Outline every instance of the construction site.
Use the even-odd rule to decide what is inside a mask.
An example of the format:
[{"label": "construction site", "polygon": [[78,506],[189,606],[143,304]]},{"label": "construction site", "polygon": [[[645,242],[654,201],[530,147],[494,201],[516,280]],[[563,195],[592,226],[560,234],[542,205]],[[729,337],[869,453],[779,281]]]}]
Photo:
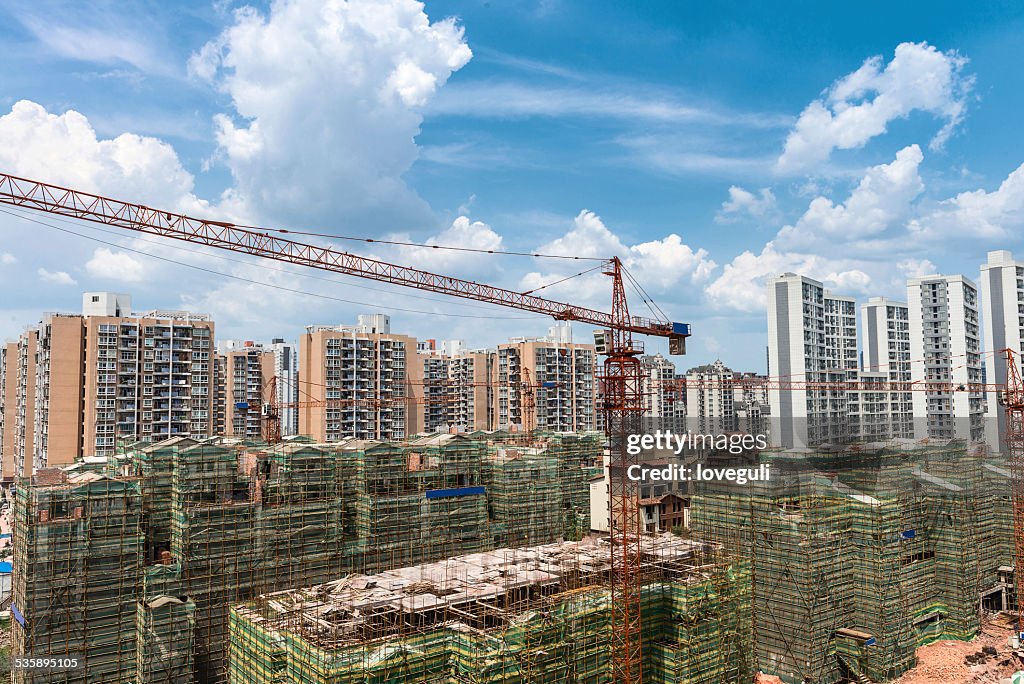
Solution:
[{"label": "construction site", "polygon": [[1014,556],[1010,474],[1001,458],[990,458],[984,445],[968,447],[962,440],[924,444],[902,441],[815,452],[765,451],[760,458],[774,469],[772,481],[750,483],[746,488],[709,484],[701,487],[691,501],[691,525],[694,536],[719,544],[752,562],[753,657],[759,670],[792,682],[836,683],[893,680],[916,665],[918,647],[945,639],[970,640],[981,632],[983,621],[1013,606],[1013,572]]},{"label": "construction site", "polygon": [[[225,682],[229,607],[265,593],[331,581],[352,573],[371,573],[510,545],[541,544],[581,537],[589,528],[589,504],[579,500],[582,483],[602,459],[600,434],[536,436],[531,446],[456,435],[424,436],[400,444],[352,440],[318,445],[299,438],[273,447],[224,437],[198,442],[183,437],[127,447],[108,459],[39,472],[18,489],[14,517],[17,575],[14,598],[21,624],[14,637],[15,653],[80,654],[85,664],[65,681]],[[31,671],[18,671],[19,681],[50,681]]]},{"label": "construction site", "polygon": [[[515,431],[405,435],[394,422],[387,442],[346,436],[347,426],[327,436],[281,438],[281,404],[258,384],[262,438],[187,435],[171,420],[161,441],[132,442],[61,469],[40,468],[17,481],[14,511],[13,656],[72,656],[80,666],[60,672],[16,667],[14,682],[248,683],[253,682],[617,682],[836,684],[886,682],[912,673],[925,646],[974,639],[996,616],[1019,610],[1013,568],[1024,550],[1024,385],[1011,349],[1000,384],[983,385],[975,334],[963,381],[944,374],[951,359],[938,359],[926,382],[899,378],[853,379],[857,340],[853,299],[827,297],[820,284],[789,273],[773,301],[803,325],[814,310],[822,319],[786,339],[798,353],[821,341],[809,358],[813,377],[762,382],[784,422],[778,448],[744,453],[753,463],[773,466],[771,480],[696,482],[673,494],[672,534],[644,530],[642,507],[668,505],[640,495],[641,485],[626,474],[644,460],[627,442],[644,432],[647,408],[640,336],[662,338],[671,354],[685,354],[690,325],[672,321],[654,305],[619,257],[589,258],[612,285],[608,312],[286,239],[270,231],[201,219],[0,174],[0,202],[67,218],[595,326],[594,351],[605,357],[592,400],[598,433],[536,433],[536,386],[525,371],[510,387],[521,410]],[[846,425],[890,426],[891,400],[901,412],[919,399],[931,403],[928,437],[876,442]],[[343,409],[391,412],[391,399],[375,395],[368,377],[357,397],[325,396],[291,407],[339,415]],[[994,454],[980,439],[983,395],[1006,414]],[[731,378],[708,380],[704,405],[731,405],[737,396]],[[971,408],[969,439],[953,439],[953,399]],[[988,644],[1003,666],[1022,669],[1024,651]],[[627,304],[627,286],[635,289],[655,317],[636,317]],[[848,367],[817,373],[837,348]],[[800,419],[793,402],[825,413]],[[695,456],[739,460],[721,449]],[[397,364],[377,373],[394,377]]]},{"label": "construction site", "polygon": [[[15,653],[78,655],[84,667],[57,675],[17,669],[17,682],[328,682],[407,681],[524,682],[609,681],[612,556],[607,537],[590,534],[589,509],[578,498],[586,478],[598,471],[604,442],[599,434],[539,434],[528,447],[506,433],[420,436],[399,444],[353,440],[318,445],[300,438],[272,446],[223,437],[200,442],[182,438],[124,446],[114,457],[38,473],[18,491],[15,508],[15,602],[21,627],[13,630]],[[750,682],[758,671],[792,682],[891,681],[917,665],[916,649],[942,639],[972,640],[985,619],[1014,606],[1010,474],[982,448],[955,441],[924,444],[907,441],[817,452],[765,451],[760,456],[777,474],[770,482],[705,483],[692,493],[688,534],[644,534],[641,539],[642,656],[645,679],[654,682]]]}]

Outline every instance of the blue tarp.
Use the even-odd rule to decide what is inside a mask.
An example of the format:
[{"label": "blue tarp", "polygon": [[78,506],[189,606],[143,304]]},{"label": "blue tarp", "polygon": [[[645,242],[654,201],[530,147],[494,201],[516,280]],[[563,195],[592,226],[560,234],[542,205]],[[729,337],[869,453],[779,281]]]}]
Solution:
[{"label": "blue tarp", "polygon": [[17,622],[24,627],[26,622],[24,617],[18,609],[17,606],[12,603],[11,606],[11,611],[12,615]]},{"label": "blue tarp", "polygon": [[12,562],[0,562],[0,574],[11,573],[12,571]]},{"label": "blue tarp", "polygon": [[469,487],[448,489],[432,490],[426,491],[426,499],[432,499],[464,496],[479,495],[485,495],[485,487],[479,486],[477,487]]}]

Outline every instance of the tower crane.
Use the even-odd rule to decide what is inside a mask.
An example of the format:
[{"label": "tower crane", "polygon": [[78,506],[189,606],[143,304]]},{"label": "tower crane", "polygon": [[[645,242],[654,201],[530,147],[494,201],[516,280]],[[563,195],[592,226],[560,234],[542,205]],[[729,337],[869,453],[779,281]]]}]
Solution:
[{"label": "tower crane", "polygon": [[271,231],[242,227],[229,222],[198,218],[16,176],[0,173],[0,203],[141,233],[198,244],[322,270],[468,299],[544,315],[560,320],[592,324],[602,329],[604,361],[600,381],[602,398],[598,409],[603,413],[608,446],[609,470],[611,577],[611,626],[610,635],[612,678],[616,683],[633,684],[642,681],[641,610],[641,533],[638,484],[625,476],[629,466],[640,459],[626,450],[627,437],[642,430],[641,366],[638,357],[644,346],[633,338],[634,334],[668,338],[671,353],[684,353],[690,325],[630,315],[620,258],[613,257],[605,262],[602,273],[611,279],[611,312],[606,312],[481,283],[378,260],[335,249],[280,237]]}]

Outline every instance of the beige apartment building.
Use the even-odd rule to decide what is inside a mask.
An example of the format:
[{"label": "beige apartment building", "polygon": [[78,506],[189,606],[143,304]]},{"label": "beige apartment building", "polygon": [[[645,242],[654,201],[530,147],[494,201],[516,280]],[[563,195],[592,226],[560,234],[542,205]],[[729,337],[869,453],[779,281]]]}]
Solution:
[{"label": "beige apartment building", "polygon": [[448,406],[448,423],[460,431],[489,430],[497,429],[497,389],[498,379],[496,350],[483,350],[462,351],[451,358],[449,364],[449,376],[451,387],[451,394]]},{"label": "beige apartment building", "polygon": [[384,314],[359,315],[357,325],[308,326],[300,341],[299,396],[299,433],[321,440],[335,440],[350,436],[363,439],[400,440],[421,430],[423,369],[415,337],[390,333],[390,318]]},{"label": "beige apartment building", "polygon": [[300,340],[299,379],[299,432],[323,441],[350,436],[367,439],[401,439],[419,432],[490,430],[522,425],[523,369],[528,369],[533,383],[537,430],[567,431],[595,429],[595,346],[572,343],[567,328],[554,327],[546,338],[517,338],[494,349],[466,349],[461,341],[422,340],[391,332],[389,317],[383,314],[359,315],[357,325],[310,326]]},{"label": "beige apartment building", "polygon": [[[6,344],[3,380],[4,409],[3,470],[20,476],[40,468],[74,462],[78,456],[104,456],[113,452],[119,439],[161,438],[177,435],[204,437],[212,434],[214,325],[208,316],[181,311],[156,310],[132,315],[130,295],[102,293],[84,293],[82,314],[48,314],[15,343]],[[17,358],[16,369],[11,369],[11,358]]]},{"label": "beige apartment building", "polygon": [[255,439],[262,437],[262,406],[271,399],[271,381],[275,374],[275,353],[252,341],[231,340],[219,344],[216,359],[215,380],[216,384],[215,433]]},{"label": "beige apartment building", "polygon": [[534,400],[536,407],[535,429],[549,431],[581,431],[597,429],[595,371],[597,363],[596,348],[591,344],[579,344],[571,342],[571,327],[566,325],[550,327],[548,336],[540,338],[515,338],[497,348],[497,403],[496,412],[498,429],[523,425],[523,385],[527,369],[534,388]]}]

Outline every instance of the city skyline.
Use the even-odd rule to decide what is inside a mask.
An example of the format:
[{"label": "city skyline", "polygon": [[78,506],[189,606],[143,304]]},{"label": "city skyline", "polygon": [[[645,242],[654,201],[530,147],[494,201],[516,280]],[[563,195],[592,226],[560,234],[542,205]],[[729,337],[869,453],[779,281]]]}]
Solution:
[{"label": "city skyline", "polygon": [[[695,324],[689,347],[695,365],[726,357],[745,368],[758,369],[764,354],[746,339],[764,333],[764,284],[777,272],[802,272],[850,295],[900,296],[905,278],[931,272],[968,274],[992,248],[1021,249],[1023,150],[1013,128],[1024,76],[1006,65],[1020,63],[1023,8],[945,3],[926,18],[909,7],[884,6],[887,22],[865,21],[864,7],[793,6],[769,9],[750,2],[712,10],[663,2],[638,5],[541,0],[508,7],[455,0],[394,0],[348,5],[322,0],[254,6],[196,1],[165,8],[142,3],[101,4],[86,11],[71,2],[11,3],[1,10],[0,38],[13,47],[11,66],[0,78],[0,170],[215,218],[345,236],[529,252],[620,257],[671,318]],[[0,286],[20,292],[0,310],[0,337],[15,337],[32,311],[68,307],[76,291],[126,288],[171,308],[209,310],[230,337],[248,338],[278,322],[294,329],[306,323],[351,320],[369,298],[418,337],[436,336],[439,318],[457,339],[479,332],[487,346],[548,321],[508,310],[318,274],[35,217],[36,222],[0,214]],[[524,291],[580,271],[570,263],[335,240],[337,246]],[[544,290],[550,297],[607,309],[609,284],[593,273]],[[290,61],[281,72],[251,48],[270,40],[325,66],[311,74]],[[359,32],[316,31],[352,20]],[[367,24],[353,8],[372,7],[379,21]],[[366,79],[355,80],[343,59],[355,60]]]}]

